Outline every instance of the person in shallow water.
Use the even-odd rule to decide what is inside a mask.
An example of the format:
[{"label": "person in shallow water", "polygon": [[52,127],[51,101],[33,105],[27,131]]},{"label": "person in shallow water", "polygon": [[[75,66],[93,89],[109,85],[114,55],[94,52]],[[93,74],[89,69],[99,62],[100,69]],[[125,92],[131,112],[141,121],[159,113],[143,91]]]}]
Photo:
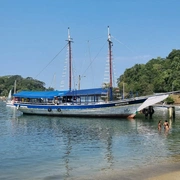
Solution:
[{"label": "person in shallow water", "polygon": [[167,120],[166,120],[163,125],[164,125],[164,130],[169,130],[169,124]]},{"label": "person in shallow water", "polygon": [[161,119],[158,123],[158,130],[161,130],[162,123]]}]

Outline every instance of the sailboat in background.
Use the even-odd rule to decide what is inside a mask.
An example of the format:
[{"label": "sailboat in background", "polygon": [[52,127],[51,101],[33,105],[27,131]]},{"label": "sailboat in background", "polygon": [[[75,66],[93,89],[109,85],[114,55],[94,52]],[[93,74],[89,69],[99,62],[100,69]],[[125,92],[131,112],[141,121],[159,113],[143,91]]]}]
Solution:
[{"label": "sailboat in background", "polygon": [[[14,104],[14,99],[12,95],[12,89],[10,89],[8,96],[6,100],[6,106],[11,107],[15,107]],[[16,94],[16,81],[15,79],[14,86],[14,90],[13,94]]]}]

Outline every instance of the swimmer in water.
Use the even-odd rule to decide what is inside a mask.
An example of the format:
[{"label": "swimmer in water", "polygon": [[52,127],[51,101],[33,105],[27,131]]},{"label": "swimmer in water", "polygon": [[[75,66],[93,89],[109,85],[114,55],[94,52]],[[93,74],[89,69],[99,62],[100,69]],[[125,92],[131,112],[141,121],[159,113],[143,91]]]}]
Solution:
[{"label": "swimmer in water", "polygon": [[161,119],[158,123],[158,130],[161,130],[162,123]]},{"label": "swimmer in water", "polygon": [[164,125],[164,130],[167,130],[165,131],[169,130],[169,124],[167,120],[166,120],[163,125]]}]

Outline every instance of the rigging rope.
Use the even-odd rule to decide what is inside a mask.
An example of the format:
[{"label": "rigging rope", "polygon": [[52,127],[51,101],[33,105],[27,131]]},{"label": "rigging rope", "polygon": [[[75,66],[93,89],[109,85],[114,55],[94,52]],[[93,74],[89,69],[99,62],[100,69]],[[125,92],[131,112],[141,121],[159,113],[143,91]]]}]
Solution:
[{"label": "rigging rope", "polygon": [[126,45],[121,42],[117,39],[115,37],[111,36],[111,37],[121,44],[123,45],[132,52],[134,51]]},{"label": "rigging rope", "polygon": [[[92,61],[90,49],[90,45],[88,40],[87,44],[88,42],[88,51],[90,60],[90,64]],[[94,76],[92,76],[92,86],[94,83]],[[93,71],[93,69],[91,65],[91,70],[92,74],[94,74]],[[84,76],[83,75],[83,77],[84,77]]]},{"label": "rigging rope", "polygon": [[53,57],[55,58],[52,58],[52,59],[40,72],[36,75],[34,79],[35,79],[48,67],[53,61],[65,48],[68,44],[68,43]]},{"label": "rigging rope", "polygon": [[[88,68],[89,70],[89,66],[93,63],[91,61],[92,61],[90,49],[89,42],[92,41],[99,39],[105,38],[103,37],[105,36],[101,36],[99,37],[98,37],[88,40],[85,41],[86,42],[88,43],[88,52],[90,60],[91,63],[90,64],[83,74],[81,75],[83,76],[87,70]],[[80,41],[82,42],[81,43],[83,42],[84,44],[84,41]],[[82,63],[81,66],[83,65]],[[103,46],[104,46],[104,45],[103,44]]]},{"label": "rigging rope", "polygon": [[84,75],[85,75],[86,71],[90,68],[91,65],[97,57],[104,47],[106,43],[106,41],[100,50],[94,58],[90,63],[89,65],[84,72],[84,73],[81,74]]}]

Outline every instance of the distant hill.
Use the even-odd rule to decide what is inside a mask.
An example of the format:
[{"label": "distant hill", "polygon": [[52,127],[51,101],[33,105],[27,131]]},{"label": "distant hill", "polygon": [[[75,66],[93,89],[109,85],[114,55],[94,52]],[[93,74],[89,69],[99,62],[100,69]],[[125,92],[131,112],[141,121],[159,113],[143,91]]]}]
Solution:
[{"label": "distant hill", "polygon": [[6,76],[0,76],[0,96],[5,96],[7,97],[10,90],[12,90],[12,93],[14,93],[14,83],[16,79],[16,92],[18,92],[24,90],[32,90],[37,91],[50,90],[54,90],[50,88],[46,89],[45,87],[45,83],[41,81],[34,79],[30,77],[24,78],[19,75],[8,75]]},{"label": "distant hill", "polygon": [[175,91],[180,90],[180,50],[173,49],[166,58],[157,57],[155,60],[154,58],[150,60],[145,64],[137,64],[130,68],[125,70],[124,74],[119,77],[117,81],[118,81],[118,85],[121,92],[122,92],[123,87],[123,83],[124,83],[124,87],[126,94],[129,94],[129,92],[134,93],[134,94],[138,92],[138,95],[147,95],[155,93],[166,92]]}]

